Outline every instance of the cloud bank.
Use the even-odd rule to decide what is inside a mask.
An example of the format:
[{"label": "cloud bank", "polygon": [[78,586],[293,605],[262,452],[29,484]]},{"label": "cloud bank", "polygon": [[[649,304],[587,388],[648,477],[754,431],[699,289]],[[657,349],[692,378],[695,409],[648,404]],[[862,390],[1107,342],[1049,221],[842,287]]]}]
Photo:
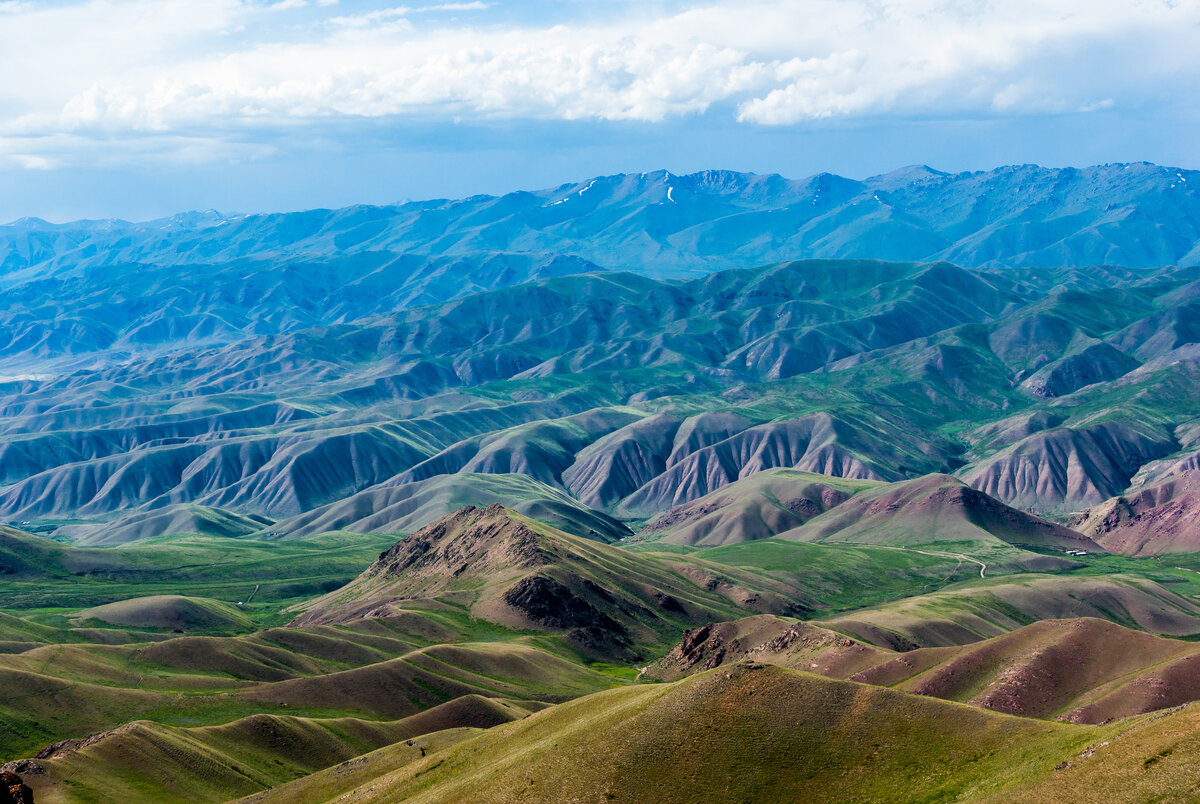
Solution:
[{"label": "cloud bank", "polygon": [[1200,0],[967,0],[788,0],[712,3],[651,11],[613,3],[610,14],[543,26],[509,19],[500,3],[468,2],[405,6],[367,6],[332,0],[100,0],[47,4],[26,0],[3,0],[0,8],[0,96],[0,162],[42,169],[84,153],[118,159],[137,153],[160,152],[194,160],[225,158],[241,149],[267,149],[272,137],[322,121],[399,119],[480,123],[503,120],[659,121],[691,115],[722,115],[748,126],[801,126],[889,119],[976,118],[1191,106],[1200,89],[1200,62],[1194,55],[1200,32]]}]

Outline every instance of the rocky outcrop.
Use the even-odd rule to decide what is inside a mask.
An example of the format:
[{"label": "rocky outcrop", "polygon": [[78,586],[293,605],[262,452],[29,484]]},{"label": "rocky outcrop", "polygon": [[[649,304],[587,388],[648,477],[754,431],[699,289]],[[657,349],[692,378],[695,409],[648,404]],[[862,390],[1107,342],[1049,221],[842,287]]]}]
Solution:
[{"label": "rocky outcrop", "polygon": [[31,789],[23,783],[21,777],[9,770],[0,771],[0,804],[34,804],[33,793]]},{"label": "rocky outcrop", "polygon": [[405,587],[418,587],[423,595],[431,594],[439,586],[469,570],[478,573],[494,569],[533,568],[546,564],[551,557],[542,547],[533,531],[525,524],[511,520],[499,503],[483,509],[468,506],[400,541],[380,555],[379,559],[364,573],[364,577],[403,583]]},{"label": "rocky outcrop", "polygon": [[[296,607],[294,625],[332,624],[396,614],[407,608],[450,605],[480,619],[516,629],[555,633],[592,658],[632,660],[635,645],[672,644],[681,628],[711,617],[712,612],[754,610],[747,596],[757,601],[759,594],[721,589],[693,581],[675,562],[572,536],[524,517],[497,503],[486,508],[466,507],[397,542],[355,580],[340,589]],[[774,607],[784,605],[775,595],[763,594]]]},{"label": "rocky outcrop", "polygon": [[889,657],[887,652],[805,622],[793,622],[769,615],[759,615],[738,620],[708,624],[684,631],[680,642],[665,656],[647,669],[647,674],[654,678],[669,680],[746,660],[767,662],[834,676],[844,677],[860,667],[872,665]]},{"label": "rocky outcrop", "polygon": [[[546,575],[533,575],[524,578],[505,591],[503,601],[532,621],[546,627],[555,629],[590,628],[621,634],[625,630],[609,616],[554,578]],[[613,596],[597,584],[581,578],[579,582],[592,595],[611,605],[614,601]]]}]

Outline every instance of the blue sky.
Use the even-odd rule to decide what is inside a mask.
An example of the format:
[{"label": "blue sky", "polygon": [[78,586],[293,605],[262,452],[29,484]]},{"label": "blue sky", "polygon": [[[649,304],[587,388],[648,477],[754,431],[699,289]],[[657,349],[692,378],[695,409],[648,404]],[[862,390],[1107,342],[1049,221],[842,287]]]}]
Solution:
[{"label": "blue sky", "polygon": [[403,5],[363,0],[0,0],[0,218],[152,217],[195,207],[243,211],[297,209],[543,187],[604,173],[724,168],[802,176],[825,170],[859,178],[916,162],[952,171],[1028,162],[1057,165],[1143,160],[1199,168],[1200,0],[959,0],[766,0],[626,3],[619,0],[481,0]]}]

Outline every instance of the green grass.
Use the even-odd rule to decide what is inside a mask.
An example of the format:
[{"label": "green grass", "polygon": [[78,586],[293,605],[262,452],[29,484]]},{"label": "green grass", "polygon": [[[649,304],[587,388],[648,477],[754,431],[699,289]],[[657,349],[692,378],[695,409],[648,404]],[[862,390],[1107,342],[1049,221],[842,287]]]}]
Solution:
[{"label": "green grass", "polygon": [[[1101,553],[1092,553],[1083,557],[1071,558],[1081,566],[1059,571],[1053,574],[1076,577],[1112,575],[1117,574],[1136,576],[1153,581],[1182,596],[1200,599],[1200,553],[1184,553],[1142,557],[1132,557]],[[1060,553],[1038,550],[1039,553],[1061,557]]]},{"label": "green grass", "polygon": [[330,534],[321,536],[283,541],[260,541],[198,536],[163,538],[118,548],[65,548],[64,560],[41,576],[7,579],[2,607],[5,611],[82,609],[128,598],[162,594],[180,594],[232,602],[245,601],[259,587],[247,612],[266,623],[287,603],[321,594],[349,582],[399,538],[394,535],[360,534]]},{"label": "green grass", "polygon": [[702,550],[693,555],[706,561],[745,569],[803,590],[831,612],[847,610],[934,591],[977,574],[975,565],[944,557],[884,548],[801,543],[775,539],[768,539]]},{"label": "green grass", "polygon": [[136,719],[183,726],[215,725],[260,712],[321,718],[351,716],[376,720],[407,716],[468,693],[526,700],[561,700],[623,684],[627,679],[615,668],[589,668],[567,651],[549,652],[510,631],[503,640],[472,641],[476,634],[451,634],[432,642],[406,630],[395,620],[367,621],[350,626],[302,628],[233,638],[195,638],[152,645],[103,646],[89,645],[48,646],[22,655],[0,657],[0,762],[25,756],[48,743],[67,738],[82,738]]},{"label": "green grass", "polygon": [[356,800],[421,802],[610,800],[617,801],[966,801],[1043,775],[1062,759],[1081,751],[1096,734],[1096,729],[1015,718],[928,698],[826,679],[777,668],[722,668],[671,684],[646,685],[593,695],[485,733],[360,788]]},{"label": "green grass", "polygon": [[597,672],[605,674],[624,681],[632,681],[636,680],[639,674],[638,669],[630,665],[599,662],[589,662],[588,667]]}]

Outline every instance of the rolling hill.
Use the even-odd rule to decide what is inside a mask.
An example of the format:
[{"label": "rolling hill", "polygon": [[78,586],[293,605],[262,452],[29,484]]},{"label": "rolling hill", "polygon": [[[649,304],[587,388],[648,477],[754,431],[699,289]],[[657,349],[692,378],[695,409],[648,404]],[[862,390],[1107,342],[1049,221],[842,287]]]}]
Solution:
[{"label": "rolling hill", "polygon": [[473,616],[512,628],[564,633],[568,643],[588,654],[637,658],[639,645],[656,643],[681,623],[695,622],[717,612],[739,610],[735,602],[689,581],[657,560],[571,536],[495,504],[481,510],[470,505],[395,544],[358,578],[345,587],[297,608],[296,625],[335,623],[386,615],[399,607],[452,604],[467,609]]},{"label": "rolling hill", "polygon": [[1085,617],[1102,618],[1130,627],[1170,636],[1193,636],[1200,633],[1200,605],[1155,582],[1141,577],[1114,574],[1060,577],[1031,574],[918,596],[825,620],[822,625],[879,646],[907,650],[914,648],[963,645],[998,636],[1038,620]]},{"label": "rolling hill", "polygon": [[1076,529],[1088,535],[1111,551],[1129,555],[1152,555],[1195,552],[1200,549],[1200,471],[1188,470],[1160,482],[1085,510],[1073,524]]},{"label": "rolling hill", "polygon": [[354,758],[375,748],[397,745],[410,749],[415,759],[424,749],[443,746],[450,740],[528,715],[528,711],[510,701],[467,695],[398,721],[370,721],[347,718],[314,719],[285,716],[256,715],[218,726],[176,727],[138,721],[77,744],[62,745],[33,761],[39,771],[25,774],[38,803],[89,799],[155,800],[162,802],[221,802],[285,783],[318,770],[351,762]]},{"label": "rolling hill", "polygon": [[746,660],[776,664],[829,677],[885,686],[911,693],[953,700],[1008,714],[1094,724],[1175,707],[1200,698],[1200,651],[1194,643],[1137,632],[1104,620],[1082,618],[1038,621],[1003,635],[956,647],[933,647],[897,652],[865,643],[812,624],[765,615],[708,625],[685,632],[682,642],[647,671],[650,678],[670,680]]},{"label": "rolling hill", "polygon": [[166,595],[129,599],[78,611],[76,617],[81,620],[97,620],[107,624],[121,627],[166,630],[179,632],[190,631],[244,631],[250,628],[252,620],[234,606],[219,601]]},{"label": "rolling hill", "polygon": [[1099,546],[1081,534],[1010,507],[952,477],[934,474],[912,480],[867,489],[833,508],[782,534],[779,538],[816,542],[829,542],[907,546],[948,543],[995,546],[1006,545],[1062,550],[1071,549],[1099,550]]},{"label": "rolling hill", "polygon": [[819,677],[769,665],[748,663],[722,668],[671,684],[642,686],[591,696],[490,731],[360,785],[348,794],[358,801],[496,802],[586,800],[597,795],[616,801],[777,800],[844,801],[978,798],[1049,771],[1055,761],[1080,753],[1096,733],[1091,728],[1009,717],[934,699]]},{"label": "rolling hill", "polygon": [[862,490],[871,488],[876,484],[866,481],[853,481],[789,469],[773,469],[733,482],[690,502],[672,508],[649,521],[637,534],[640,539],[692,546],[711,547],[772,537],[800,526],[812,518],[840,504]]}]

